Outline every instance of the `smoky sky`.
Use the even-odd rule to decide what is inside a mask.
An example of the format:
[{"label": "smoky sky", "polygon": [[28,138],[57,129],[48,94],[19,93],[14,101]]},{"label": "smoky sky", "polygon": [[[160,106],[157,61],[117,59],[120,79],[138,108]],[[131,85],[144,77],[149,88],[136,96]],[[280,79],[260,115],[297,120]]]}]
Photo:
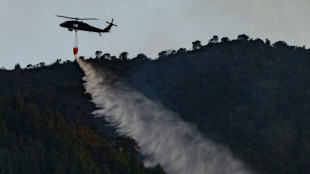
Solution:
[{"label": "smoky sky", "polygon": [[99,50],[105,53],[107,52],[117,56],[123,51],[127,51],[130,57],[134,57],[139,53],[143,53],[152,58],[156,58],[159,52],[166,49],[176,49],[183,47],[190,49],[192,41],[199,40],[205,45],[214,34],[220,37],[227,36],[231,39],[235,39],[239,34],[246,34],[253,38],[269,39],[273,42],[284,40],[289,44],[309,47],[310,25],[310,1],[303,0],[236,0],[232,1],[224,0],[163,0],[153,1],[131,0],[124,1],[118,0],[96,0],[88,1],[84,0],[64,1],[31,0],[27,1],[19,0],[0,0],[0,20],[1,24],[0,31],[0,67],[13,68],[16,63],[20,63],[23,67],[29,64],[36,64],[40,62],[51,63],[57,59],[68,60],[73,60],[72,49],[74,42],[74,33],[58,26],[66,19],[56,18],[55,15],[62,15],[76,17],[95,17],[101,19],[97,21],[86,21],[91,25],[101,28],[108,26],[105,22],[113,18],[118,27],[112,28],[111,32],[100,37],[98,33],[79,32],[79,55],[87,57],[94,57],[95,51]]}]

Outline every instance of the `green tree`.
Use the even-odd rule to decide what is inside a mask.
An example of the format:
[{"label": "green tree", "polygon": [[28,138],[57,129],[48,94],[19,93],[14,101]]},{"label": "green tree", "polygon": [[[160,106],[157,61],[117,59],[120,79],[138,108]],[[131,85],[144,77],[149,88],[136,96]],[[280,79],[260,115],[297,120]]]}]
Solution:
[{"label": "green tree", "polygon": [[127,52],[123,52],[119,55],[119,59],[124,60],[122,61],[127,60],[128,60],[128,56],[130,54]]},{"label": "green tree", "polygon": [[218,43],[218,39],[219,39],[217,35],[215,35],[209,40],[209,44],[214,44]]},{"label": "green tree", "polygon": [[28,69],[32,68],[33,66],[30,64],[29,64],[25,67]]},{"label": "green tree", "polygon": [[201,48],[202,47],[201,42],[202,41],[197,40],[193,42],[192,41],[192,46],[193,50],[197,50]]},{"label": "green tree", "polygon": [[220,39],[222,40],[221,41],[222,43],[229,42],[229,38],[228,37],[224,37]]},{"label": "green tree", "polygon": [[284,41],[277,41],[279,42],[275,42],[272,46],[276,48],[284,48],[288,47],[287,43]]},{"label": "green tree", "polygon": [[111,56],[109,53],[104,53],[106,54],[102,54],[104,55],[100,57],[100,59],[105,60],[109,60]]},{"label": "green tree", "polygon": [[160,51],[162,52],[158,53],[158,58],[163,58],[168,56],[168,54],[167,50],[163,50],[165,51]]},{"label": "green tree", "polygon": [[249,38],[250,37],[244,34],[240,34],[242,35],[238,35],[237,40],[243,41],[247,41]]},{"label": "green tree", "polygon": [[145,61],[150,60],[145,54],[141,53],[139,54],[134,58],[131,60],[136,61]]},{"label": "green tree", "polygon": [[102,54],[102,51],[97,51],[96,50],[95,55],[98,60],[101,56]]},{"label": "green tree", "polygon": [[20,64],[18,63],[17,65],[16,63],[14,69],[16,70],[20,70],[21,68]]},{"label": "green tree", "polygon": [[186,48],[181,48],[177,50],[177,53],[180,54],[186,53]]},{"label": "green tree", "polygon": [[267,39],[266,38],[265,43],[268,47],[269,46],[271,45],[270,41],[271,40]]}]

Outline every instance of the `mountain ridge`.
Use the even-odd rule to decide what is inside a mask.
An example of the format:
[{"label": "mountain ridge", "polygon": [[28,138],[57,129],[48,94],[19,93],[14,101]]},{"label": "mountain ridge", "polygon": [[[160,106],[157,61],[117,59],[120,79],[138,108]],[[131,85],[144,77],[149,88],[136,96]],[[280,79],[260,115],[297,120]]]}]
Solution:
[{"label": "mountain ridge", "polygon": [[[184,120],[196,125],[199,131],[203,133],[205,137],[228,147],[234,155],[259,173],[309,173],[310,135],[310,121],[308,117],[310,101],[310,51],[302,47],[288,46],[285,42],[281,41],[271,44],[258,39],[253,40],[242,35],[236,40],[231,41],[224,39],[220,42],[213,38],[208,45],[203,46],[198,42],[193,42],[193,51],[187,51],[181,48],[177,51],[171,50],[166,50],[160,53],[158,59],[152,60],[141,54],[132,59],[123,56],[119,58],[105,54],[85,60],[110,70],[116,77],[115,81],[120,80],[149,98],[160,103],[178,114]],[[28,96],[27,101],[36,101],[39,106],[51,108],[63,115],[68,121],[78,125],[88,126],[93,123],[91,112],[96,108],[89,102],[90,96],[84,93],[81,79],[83,74],[75,62],[56,63],[52,65],[24,70],[18,68],[11,71],[0,71],[1,83],[0,93],[2,98],[10,93],[20,92]],[[61,106],[54,106],[55,101],[60,102]],[[64,99],[57,101],[61,95]]]}]

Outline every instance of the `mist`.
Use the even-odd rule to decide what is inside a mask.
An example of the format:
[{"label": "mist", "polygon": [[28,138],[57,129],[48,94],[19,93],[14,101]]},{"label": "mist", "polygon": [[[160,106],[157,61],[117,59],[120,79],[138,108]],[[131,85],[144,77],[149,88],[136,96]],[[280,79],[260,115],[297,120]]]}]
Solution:
[{"label": "mist", "polygon": [[140,152],[147,157],[144,162],[145,165],[150,166],[158,164],[162,165],[165,171],[169,174],[202,174],[206,173],[215,174],[245,174],[249,173],[245,166],[238,160],[234,158],[227,148],[207,140],[203,138],[194,126],[181,120],[177,115],[160,104],[153,101],[144,96],[140,93],[124,85],[119,81],[115,80],[113,74],[101,68],[100,69],[93,65],[77,57],[76,58],[77,62],[83,70],[85,74],[83,78],[86,92],[91,94],[93,102],[98,109],[92,113],[98,117],[103,117],[111,123],[115,125],[119,134],[133,137],[138,143],[141,148]]}]

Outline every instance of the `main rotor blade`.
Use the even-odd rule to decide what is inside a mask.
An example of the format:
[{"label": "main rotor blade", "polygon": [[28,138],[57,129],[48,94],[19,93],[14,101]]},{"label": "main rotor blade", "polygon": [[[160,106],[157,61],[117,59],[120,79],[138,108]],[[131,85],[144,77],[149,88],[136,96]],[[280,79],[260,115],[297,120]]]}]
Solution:
[{"label": "main rotor blade", "polygon": [[59,15],[55,15],[58,17],[66,18],[70,19],[81,20],[98,20],[100,19],[94,18],[76,18]]},{"label": "main rotor blade", "polygon": [[72,19],[79,19],[77,18],[69,17],[65,16],[57,15],[55,16],[60,17]]},{"label": "main rotor blade", "polygon": [[98,20],[100,19],[94,18],[78,18],[78,20]]}]

